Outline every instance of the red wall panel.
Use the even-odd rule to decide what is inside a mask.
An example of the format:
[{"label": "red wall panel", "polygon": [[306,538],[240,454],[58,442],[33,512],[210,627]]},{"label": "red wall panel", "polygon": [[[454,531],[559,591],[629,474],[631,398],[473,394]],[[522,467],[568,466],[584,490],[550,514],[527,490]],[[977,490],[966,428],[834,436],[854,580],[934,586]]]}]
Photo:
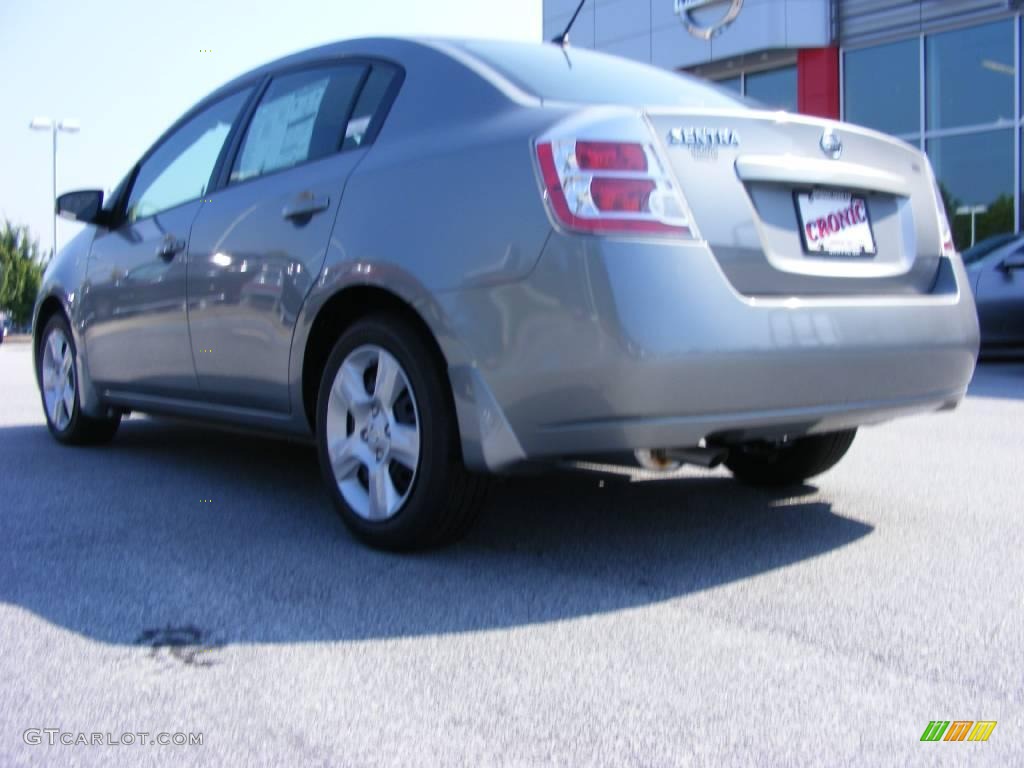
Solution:
[{"label": "red wall panel", "polygon": [[840,115],[839,94],[839,49],[834,47],[801,49],[798,53],[797,65],[798,83],[798,109],[801,113],[837,119]]}]

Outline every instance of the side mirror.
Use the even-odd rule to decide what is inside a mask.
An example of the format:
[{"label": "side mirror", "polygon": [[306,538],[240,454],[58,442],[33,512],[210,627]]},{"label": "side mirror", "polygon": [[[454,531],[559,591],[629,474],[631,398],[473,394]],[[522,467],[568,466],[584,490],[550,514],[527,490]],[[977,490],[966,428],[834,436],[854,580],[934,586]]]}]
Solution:
[{"label": "side mirror", "polygon": [[56,212],[63,218],[90,224],[102,224],[103,215],[102,207],[104,195],[102,190],[84,190],[66,193],[58,196],[56,204]]},{"label": "side mirror", "polygon": [[1019,251],[1008,256],[1000,262],[999,267],[1002,270],[1008,272],[1019,269],[1024,269],[1024,252]]}]

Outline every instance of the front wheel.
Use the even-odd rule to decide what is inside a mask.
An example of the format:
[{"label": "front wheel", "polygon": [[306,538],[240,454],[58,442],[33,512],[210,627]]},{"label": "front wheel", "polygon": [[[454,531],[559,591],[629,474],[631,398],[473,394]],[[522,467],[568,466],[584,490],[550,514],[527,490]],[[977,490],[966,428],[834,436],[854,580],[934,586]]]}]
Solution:
[{"label": "front wheel", "polygon": [[452,401],[442,369],[420,334],[397,316],[379,315],[359,320],[340,336],[324,368],[317,404],[317,435],[320,464],[329,492],[345,525],[370,546],[391,550],[420,549],[452,542],[468,530],[482,505],[486,487],[485,479],[468,473],[462,464]]},{"label": "front wheel", "polygon": [[60,442],[75,445],[98,444],[109,442],[117,432],[121,419],[119,411],[106,418],[89,417],[81,411],[79,397],[79,383],[77,371],[77,352],[67,320],[59,314],[49,320],[44,329],[40,348],[37,355],[38,367],[37,373],[47,425],[52,435]]},{"label": "front wheel", "polygon": [[825,472],[839,462],[849,449],[856,434],[856,429],[798,438],[784,443],[751,443],[731,447],[725,464],[737,479],[750,485],[767,486],[793,485]]}]

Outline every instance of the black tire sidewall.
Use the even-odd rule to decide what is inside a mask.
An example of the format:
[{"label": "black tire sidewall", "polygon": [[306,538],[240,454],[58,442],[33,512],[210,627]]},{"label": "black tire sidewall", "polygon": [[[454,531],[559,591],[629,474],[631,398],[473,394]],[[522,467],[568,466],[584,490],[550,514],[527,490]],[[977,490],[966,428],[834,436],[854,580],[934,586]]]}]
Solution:
[{"label": "black tire sidewall", "polygon": [[[431,544],[440,525],[453,464],[457,459],[453,413],[443,376],[422,338],[398,318],[387,316],[373,316],[358,321],[345,331],[336,343],[326,363],[318,392],[316,421],[318,457],[329,494],[345,524],[361,539],[375,547],[400,550],[419,548]],[[351,509],[340,492],[329,459],[325,427],[330,388],[343,361],[352,351],[367,344],[376,345],[393,355],[405,371],[415,399],[421,439],[419,463],[410,496],[396,515],[384,521],[367,521]]]},{"label": "black tire sidewall", "polygon": [[731,454],[725,464],[739,481],[753,485],[766,486],[779,486],[794,485],[824,473],[836,465],[847,453],[857,433],[856,429],[841,431],[799,438],[791,446],[784,448],[773,454],[762,455],[742,453]]}]

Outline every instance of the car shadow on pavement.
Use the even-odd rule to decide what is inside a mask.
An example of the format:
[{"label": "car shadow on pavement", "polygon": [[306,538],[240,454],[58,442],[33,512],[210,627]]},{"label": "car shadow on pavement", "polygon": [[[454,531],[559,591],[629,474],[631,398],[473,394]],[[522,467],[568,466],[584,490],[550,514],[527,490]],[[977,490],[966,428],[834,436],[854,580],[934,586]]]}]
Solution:
[{"label": "car shadow on pavement", "polygon": [[213,644],[336,641],[474,631],[569,619],[663,601],[745,579],[833,551],[866,536],[872,527],[837,514],[810,486],[773,494],[744,487],[724,476],[705,473],[681,480],[635,483],[585,473],[506,479],[496,486],[478,526],[463,543],[437,552],[402,556],[371,551],[351,538],[330,507],[311,447],[148,419],[130,419],[109,447],[68,449],[55,443],[42,425],[0,430],[0,465],[2,469],[0,600],[26,609],[56,625],[106,643],[135,644],[164,631]]}]

